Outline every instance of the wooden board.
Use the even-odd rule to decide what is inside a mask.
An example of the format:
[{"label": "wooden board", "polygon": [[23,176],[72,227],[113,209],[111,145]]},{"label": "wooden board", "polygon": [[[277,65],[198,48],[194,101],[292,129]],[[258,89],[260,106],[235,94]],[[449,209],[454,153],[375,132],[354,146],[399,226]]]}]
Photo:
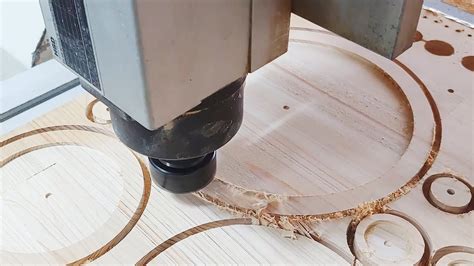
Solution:
[{"label": "wooden board", "polygon": [[107,108],[89,96],[83,96],[1,138],[2,213],[1,260],[10,263],[214,263],[230,263],[411,264],[439,263],[443,265],[474,260],[473,177],[473,30],[429,11],[423,11],[414,46],[394,62],[387,60],[297,17],[292,17],[289,52],[247,78],[244,124],[236,137],[219,151],[217,177],[207,188],[193,195],[172,195],[159,189],[151,182],[145,158],[130,151],[114,137]]}]

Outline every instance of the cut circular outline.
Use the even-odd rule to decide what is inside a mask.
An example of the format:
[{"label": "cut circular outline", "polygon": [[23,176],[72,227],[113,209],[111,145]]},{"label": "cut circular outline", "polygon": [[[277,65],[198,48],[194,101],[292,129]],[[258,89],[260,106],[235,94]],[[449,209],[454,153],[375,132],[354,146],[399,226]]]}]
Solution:
[{"label": "cut circular outline", "polygon": [[[440,173],[429,176],[423,183],[422,190],[425,198],[432,206],[444,212],[452,214],[460,214],[467,213],[474,210],[474,187],[466,180],[460,177],[450,173]],[[470,202],[466,205],[462,207],[456,207],[448,206],[436,199],[432,193],[431,190],[432,183],[437,179],[442,178],[453,178],[459,181],[469,188],[471,193],[471,197]]]},{"label": "cut circular outline", "polygon": [[[386,214],[395,216],[405,220],[415,227],[421,235],[423,239],[425,247],[423,255],[419,261],[419,265],[428,265],[428,261],[430,260],[430,256],[432,252],[433,248],[432,242],[429,235],[423,227],[417,222],[412,218],[402,212],[391,209],[386,210],[377,214]],[[352,219],[347,228],[346,233],[346,238],[347,244],[351,253],[354,257],[354,258],[358,260],[354,250],[354,244],[353,244],[355,236],[356,229],[360,222],[363,218],[359,220]]]},{"label": "cut circular outline", "polygon": [[441,260],[444,256],[454,253],[461,253],[474,254],[474,248],[470,247],[462,246],[447,246],[439,249],[434,253],[430,260],[430,264],[428,265],[436,265],[440,259]]},{"label": "cut circular outline", "polygon": [[94,123],[102,125],[108,125],[112,123],[111,119],[103,119],[98,117],[94,115],[93,109],[94,107],[99,101],[98,99],[93,99],[86,107],[86,112],[85,110],[86,117],[88,120]]},{"label": "cut circular outline", "polygon": [[[169,238],[151,250],[134,265],[146,265],[155,258],[162,253],[180,241],[192,236],[212,229],[225,227],[235,225],[260,226],[264,225],[256,224],[254,219],[250,218],[242,217],[244,218],[233,218],[209,222],[204,224],[198,225],[183,231]],[[307,235],[299,234],[302,236],[307,238],[312,241],[316,242],[321,245],[330,250],[336,254],[342,259],[346,261],[348,260],[342,256],[336,251],[328,245],[322,241],[318,241],[312,237],[305,236]],[[271,228],[273,227],[264,226],[265,228]]]},{"label": "cut circular outline", "polygon": [[[422,260],[425,249],[425,242],[419,230],[406,220],[400,217],[389,214],[381,213],[367,216],[361,220],[356,228],[354,236],[353,247],[356,257],[364,265],[380,265],[391,262],[395,262],[398,264],[406,265],[411,264],[416,265]],[[394,231],[388,239],[392,239],[398,237],[405,241],[405,254],[398,254],[397,258],[388,259],[384,256],[386,254],[381,247],[377,245],[378,241],[370,241],[369,236],[371,232],[377,228],[382,231],[389,231],[390,226]],[[392,246],[390,241],[375,233],[374,239],[380,238],[384,239],[383,245],[388,247]]]},{"label": "cut circular outline", "polygon": [[252,225],[253,223],[251,218],[234,218],[232,219],[228,219],[215,221],[195,226],[173,236],[169,238],[160,244],[150,251],[139,260],[135,265],[145,265],[155,258],[157,256],[178,242],[192,236],[212,229],[224,227],[234,225]]},{"label": "cut circular outline", "polygon": [[[397,186],[397,189],[385,195],[375,196],[376,200],[362,200],[358,206],[347,208],[343,208],[337,211],[315,211],[319,214],[283,214],[267,209],[271,204],[262,209],[252,209],[247,207],[235,206],[228,203],[212,195],[212,191],[208,189],[195,193],[199,197],[211,203],[231,211],[253,216],[260,219],[267,217],[287,217],[291,220],[311,220],[332,219],[356,215],[362,211],[367,211],[368,208],[374,212],[380,212],[385,205],[397,199],[407,193],[419,183],[431,167],[436,159],[441,146],[442,132],[442,126],[440,113],[436,103],[428,88],[418,76],[406,66],[398,60],[394,60],[394,64],[392,71],[399,71],[402,73],[408,74],[407,78],[411,78],[419,87],[420,91],[410,90],[401,90],[410,104],[412,111],[415,124],[412,136],[418,136],[420,128],[415,125],[422,120],[419,116],[425,112],[429,112],[433,124],[429,131],[432,141],[425,160],[415,173],[410,175],[413,176],[403,183]],[[254,191],[246,189],[225,181],[216,177],[214,181],[208,186],[217,191],[229,191],[227,190],[239,191],[241,195],[254,202],[264,200],[275,199],[294,200],[292,208],[299,203],[298,200],[303,199],[312,202],[323,202],[322,196],[287,196],[260,191]],[[336,46],[333,44],[328,44],[343,51],[354,57],[359,58],[365,61],[369,62],[385,74],[392,82],[397,83],[385,71],[371,60],[380,60],[380,56],[370,53],[364,56],[359,55],[355,52],[344,49],[344,45]],[[420,145],[419,137],[412,137],[410,143],[398,164],[408,161],[412,156],[419,157],[414,155],[414,150],[413,146]],[[416,96],[426,100],[429,111],[411,104]],[[294,39],[290,39],[290,42],[295,42],[313,44],[321,44],[322,42]],[[393,177],[393,173],[383,175],[365,185],[377,182],[384,176],[392,176],[391,181],[396,183],[397,177]],[[330,199],[337,198],[337,193],[322,195],[326,199]],[[352,193],[350,196],[357,197],[356,189],[345,191]],[[351,44],[354,50],[364,51],[362,47],[355,46]],[[339,43],[342,38],[325,34],[330,37],[339,38]],[[399,168],[395,165],[391,170]],[[318,33],[318,31],[306,31],[309,32]],[[412,152],[408,157],[408,152]],[[418,93],[422,95],[415,95]]]},{"label": "cut circular outline", "polygon": [[[136,209],[130,219],[115,237],[114,237],[104,245],[88,255],[82,258],[75,260],[67,265],[79,265],[87,262],[91,262],[105,254],[113,248],[125,238],[138,222],[146,207],[151,193],[151,176],[145,164],[134,152],[127,148],[139,164],[142,171],[143,179],[143,189],[141,198]],[[53,126],[36,129],[19,134],[0,142],[0,148],[27,137],[49,132],[71,130],[83,131],[101,134],[116,139],[114,135],[109,131],[98,128],[88,126],[76,125],[61,125],[59,126]],[[24,154],[37,150],[49,147],[61,145],[73,145],[84,146],[83,144],[72,142],[52,142],[41,145],[33,146],[9,156],[4,160],[0,161],[0,167],[2,167],[13,160]],[[16,254],[16,253],[2,251],[8,254]],[[42,254],[40,253],[32,253],[27,255]]]}]

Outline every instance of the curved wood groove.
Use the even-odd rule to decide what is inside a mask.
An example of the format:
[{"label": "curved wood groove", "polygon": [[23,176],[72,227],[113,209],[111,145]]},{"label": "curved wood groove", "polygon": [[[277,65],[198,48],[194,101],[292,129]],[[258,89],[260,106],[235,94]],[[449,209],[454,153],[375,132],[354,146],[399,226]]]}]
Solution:
[{"label": "curved wood groove", "polygon": [[3,160],[0,161],[0,167],[3,167],[12,161],[24,155],[34,151],[51,147],[58,146],[83,146],[78,143],[74,142],[55,142],[51,143],[43,144],[27,148],[12,155]]},{"label": "curved wood groove", "polygon": [[139,163],[142,170],[144,181],[144,188],[142,196],[138,207],[134,213],[130,220],[127,224],[119,233],[119,234],[102,247],[98,249],[94,252],[85,257],[68,264],[69,265],[79,265],[91,262],[98,258],[106,253],[114,247],[124,239],[137,223],[142,215],[145,209],[149,199],[151,191],[151,177],[149,172],[146,166],[142,160],[134,153],[133,154]]},{"label": "curved wood groove", "polygon": [[[436,103],[428,88],[416,74],[401,62],[395,60],[396,64],[418,83],[430,106],[434,122],[434,126],[432,144],[428,156],[418,171],[407,183],[388,195],[382,198],[365,203],[361,206],[334,212],[321,214],[291,215],[283,215],[266,211],[265,208],[262,210],[258,210],[234,206],[201,191],[195,194],[209,202],[234,212],[241,213],[255,217],[260,220],[273,221],[279,217],[288,217],[288,219],[295,221],[310,221],[339,218],[350,216],[364,216],[368,213],[378,213],[382,212],[385,205],[399,198],[407,193],[412,189],[416,187],[431,167],[436,159],[440,150],[442,137],[442,125],[440,113]],[[283,198],[289,200],[293,198],[306,198],[311,199],[311,196],[285,196],[281,195],[248,190],[222,180],[216,177],[215,182],[219,182],[228,187],[259,199],[264,198]]]},{"label": "curved wood groove", "polygon": [[[422,189],[425,197],[428,202],[433,206],[445,212],[453,214],[460,214],[467,213],[474,210],[474,187],[466,180],[450,173],[441,173],[435,174],[430,176],[424,181]],[[466,206],[457,208],[458,207],[452,207],[446,206],[441,202],[434,198],[431,191],[431,186],[433,182],[437,179],[442,177],[448,177],[453,178],[459,181],[465,185],[469,188],[471,193],[471,197],[470,201]]]},{"label": "curved wood groove", "polygon": [[[160,244],[148,253],[141,259],[135,265],[146,265],[155,258],[162,253],[176,244],[176,243],[194,235],[213,229],[218,228],[234,225],[256,225],[251,218],[233,218],[235,219],[230,219],[215,221],[196,226],[171,237]],[[300,235],[321,244],[334,252],[349,263],[351,262],[351,259],[346,256],[347,255],[342,253],[331,243],[329,243],[319,238],[314,234],[309,233],[309,235],[299,232],[295,232]]]},{"label": "curved wood groove", "polygon": [[[432,244],[430,238],[428,234],[419,223],[414,220],[410,217],[403,213],[392,209],[387,209],[379,213],[382,214],[387,214],[391,215],[396,216],[405,220],[415,227],[421,235],[423,239],[424,243],[424,250],[423,255],[417,265],[427,265],[430,260],[430,255],[432,251]],[[347,229],[346,234],[347,244],[352,254],[356,260],[358,260],[354,248],[354,242],[355,234],[357,227],[363,218],[370,216],[368,215],[359,220],[353,219],[350,223]]]},{"label": "curved wood groove", "polygon": [[428,233],[427,232],[422,226],[421,224],[420,224],[412,218],[402,212],[390,209],[389,209],[385,211],[385,213],[397,216],[404,219],[410,223],[419,231],[423,238],[425,246],[424,254],[419,263],[419,265],[427,265],[430,259],[430,255],[433,249],[433,245]]},{"label": "curved wood groove", "polygon": [[447,246],[437,250],[430,260],[430,265],[436,265],[439,260],[443,257],[452,253],[465,253],[474,254],[474,248],[470,247],[462,246]]},{"label": "curved wood groove", "polygon": [[236,219],[231,219],[215,221],[199,225],[186,230],[166,240],[149,252],[141,259],[135,265],[145,265],[155,258],[157,256],[178,242],[187,238],[193,235],[213,229],[233,225],[249,225],[253,224],[251,218],[234,218]]},{"label": "curved wood groove", "polygon": [[338,249],[337,244],[336,244],[330,241],[328,241],[322,238],[315,233],[308,225],[303,222],[299,222],[298,224],[298,228],[295,233],[308,238],[323,245],[334,252],[342,258],[349,263],[352,263],[354,257],[349,255],[348,253],[343,251],[339,248]]},{"label": "curved wood groove", "polygon": [[94,115],[93,110],[94,106],[100,101],[97,99],[95,99],[89,103],[86,107],[86,112],[85,110],[86,117],[89,121],[102,125],[106,125],[111,124],[111,120],[109,119],[103,119],[99,118]]},{"label": "curved wood groove", "polygon": [[36,129],[19,134],[9,138],[1,142],[0,143],[0,147],[4,147],[5,146],[21,139],[24,138],[38,134],[45,133],[51,131],[55,131],[78,130],[82,130],[90,132],[102,134],[111,137],[115,137],[113,133],[107,130],[99,128],[81,125],[59,125],[57,126],[53,126],[41,128]]},{"label": "curved wood groove", "polygon": [[[151,177],[146,165],[131,149],[130,151],[138,162],[142,171],[143,179],[144,182],[142,195],[139,203],[130,220],[117,235],[104,245],[92,253],[86,256],[68,264],[69,265],[79,265],[93,261],[106,253],[123,240],[134,227],[143,213],[145,209],[149,199],[151,191]],[[114,135],[109,131],[98,128],[78,125],[61,125],[59,126],[54,126],[36,129],[14,136],[4,141],[0,142],[0,147],[2,147],[27,137],[52,131],[73,130],[81,130],[106,135],[104,136],[114,137]],[[55,142],[36,146],[21,151],[10,156],[0,162],[0,166],[2,167],[13,160],[23,155],[33,151],[53,146],[70,145],[76,145],[81,146],[80,144],[72,142]]]}]

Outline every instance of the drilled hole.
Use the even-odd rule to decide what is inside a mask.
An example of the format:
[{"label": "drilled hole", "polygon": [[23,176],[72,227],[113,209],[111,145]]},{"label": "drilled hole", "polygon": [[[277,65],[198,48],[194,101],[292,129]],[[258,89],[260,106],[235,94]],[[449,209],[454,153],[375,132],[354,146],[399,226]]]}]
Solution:
[{"label": "drilled hole", "polygon": [[391,247],[392,245],[392,244],[389,240],[385,240],[387,241],[384,241],[384,245],[387,247]]},{"label": "drilled hole", "polygon": [[467,34],[468,37],[472,37],[472,34]]},{"label": "drilled hole", "polygon": [[422,17],[425,19],[428,17],[426,15]]},{"label": "drilled hole", "polygon": [[446,25],[443,27],[448,28],[449,28],[449,25]]},{"label": "drilled hole", "polygon": [[288,110],[291,108],[289,106],[285,105],[283,107],[284,110]]},{"label": "drilled hole", "polygon": [[449,94],[450,93],[454,93],[454,90],[452,89],[448,89]]},{"label": "drilled hole", "polygon": [[456,192],[452,189],[447,189],[447,193],[450,195],[454,195],[455,193]]}]

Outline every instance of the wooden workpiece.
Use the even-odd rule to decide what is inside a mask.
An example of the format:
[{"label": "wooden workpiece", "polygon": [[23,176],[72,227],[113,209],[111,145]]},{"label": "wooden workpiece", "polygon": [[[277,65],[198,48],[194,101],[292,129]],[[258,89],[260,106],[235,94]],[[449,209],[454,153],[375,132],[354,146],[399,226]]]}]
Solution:
[{"label": "wooden workpiece", "polygon": [[88,95],[83,95],[1,138],[2,214],[1,263],[154,263],[302,263],[375,265],[386,264],[437,264],[474,263],[473,170],[473,148],[474,30],[430,11],[423,11],[413,47],[394,61],[387,60],[298,17],[292,17],[289,50],[286,54],[249,76],[246,83],[244,123],[236,137],[219,151],[217,177],[206,189],[191,195],[171,195],[152,184],[145,157],[130,151],[114,136],[107,108]]}]

